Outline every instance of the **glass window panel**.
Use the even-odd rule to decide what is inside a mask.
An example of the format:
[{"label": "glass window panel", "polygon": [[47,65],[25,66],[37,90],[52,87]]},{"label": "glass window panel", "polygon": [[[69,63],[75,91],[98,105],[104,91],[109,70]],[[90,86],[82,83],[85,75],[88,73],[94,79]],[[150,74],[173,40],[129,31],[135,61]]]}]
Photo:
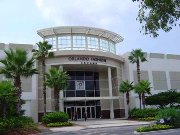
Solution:
[{"label": "glass window panel", "polygon": [[85,36],[73,36],[73,50],[80,50],[85,49]]},{"label": "glass window panel", "polygon": [[85,97],[85,91],[83,90],[80,90],[76,91],[76,97]]},{"label": "glass window panel", "polygon": [[95,101],[86,101],[86,106],[95,106]]},{"label": "glass window panel", "polygon": [[100,106],[96,106],[96,118],[101,118],[101,107]]},{"label": "glass window panel", "polygon": [[110,52],[115,53],[116,51],[115,44],[113,42],[109,42]]},{"label": "glass window panel", "polygon": [[94,81],[86,81],[85,89],[88,90],[94,90]]},{"label": "glass window panel", "polygon": [[77,90],[85,90],[85,81],[83,80],[77,80],[75,81],[76,89]]},{"label": "glass window panel", "polygon": [[75,91],[66,91],[66,97],[75,97]]},{"label": "glass window panel", "polygon": [[104,51],[109,51],[109,48],[108,41],[103,39],[100,39],[100,49]]},{"label": "glass window panel", "polygon": [[85,80],[93,80],[93,72],[85,72]]},{"label": "glass window panel", "polygon": [[76,72],[74,71],[68,71],[67,73],[69,76],[69,80],[75,80],[76,73],[75,75]]},{"label": "glass window panel", "polygon": [[58,48],[61,50],[70,50],[71,48],[71,36],[60,36],[62,37],[58,37]]},{"label": "glass window panel", "polygon": [[94,80],[99,80],[99,73],[98,72],[94,72]]},{"label": "glass window panel", "polygon": [[87,37],[87,42],[89,51],[90,50],[95,50],[99,49],[98,40],[97,38],[93,37]]},{"label": "glass window panel", "polygon": [[84,72],[80,71],[77,71],[76,74],[76,80],[84,80]]},{"label": "glass window panel", "polygon": [[100,97],[100,91],[95,91],[95,97]]},{"label": "glass window panel", "polygon": [[68,81],[68,85],[67,90],[75,90],[75,81]]},{"label": "glass window panel", "polygon": [[83,101],[76,101],[76,106],[85,106],[85,102]]},{"label": "glass window panel", "polygon": [[94,91],[86,91],[86,97],[94,97]]},{"label": "glass window panel", "polygon": [[95,90],[100,90],[99,85],[99,81],[94,81],[94,84]]}]

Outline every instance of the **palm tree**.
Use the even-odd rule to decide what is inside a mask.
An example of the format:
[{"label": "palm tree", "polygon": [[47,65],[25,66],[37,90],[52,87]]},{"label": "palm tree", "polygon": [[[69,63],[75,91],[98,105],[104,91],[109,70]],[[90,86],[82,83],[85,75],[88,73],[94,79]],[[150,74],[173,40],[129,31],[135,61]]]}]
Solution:
[{"label": "palm tree", "polygon": [[20,115],[21,107],[21,96],[22,92],[21,83],[21,77],[29,78],[27,77],[34,75],[32,74],[37,74],[37,70],[34,66],[35,59],[33,58],[28,58],[28,55],[26,51],[21,49],[16,48],[15,50],[10,49],[9,51],[4,51],[6,55],[6,57],[0,61],[0,62],[5,66],[0,69],[0,74],[3,74],[7,77],[5,78],[9,78],[13,79],[14,83],[13,81],[16,90],[16,94],[18,98],[17,103],[16,113],[19,115]]},{"label": "palm tree", "polygon": [[128,58],[130,62],[134,64],[135,63],[136,63],[137,71],[137,79],[139,83],[140,80],[140,62],[144,62],[147,61],[144,55],[145,55],[144,51],[143,53],[141,49],[134,49],[136,50],[132,50],[132,52],[131,52],[129,57]]},{"label": "palm tree", "polygon": [[42,42],[38,42],[37,44],[38,48],[38,50],[33,50],[34,53],[33,54],[34,57],[40,62],[42,67],[41,71],[40,75],[41,74],[42,77],[43,75],[43,91],[42,89],[43,93],[44,109],[44,114],[46,114],[46,88],[45,79],[46,81],[45,76],[45,72],[46,68],[45,70],[46,66],[45,68],[46,58],[49,57],[53,57],[54,53],[53,52],[49,52],[50,49],[51,51],[52,45],[48,44],[48,42],[46,41]]},{"label": "palm tree", "polygon": [[134,86],[135,90],[135,94],[136,92],[139,96],[140,104],[140,110],[141,108],[141,100],[143,104],[143,108],[145,108],[145,94],[147,93],[148,94],[152,94],[150,93],[151,87],[150,86],[150,82],[146,80],[142,80],[140,81]]},{"label": "palm tree", "polygon": [[[12,109],[9,108],[12,108],[12,103],[13,105],[17,99],[16,94],[15,96],[15,92],[14,89],[15,91],[13,84],[9,81],[1,81],[0,84],[0,117],[6,118],[8,114],[6,113],[8,113],[7,110],[11,110],[9,111],[12,112]],[[14,109],[16,107],[14,106],[13,106]]]},{"label": "palm tree", "polygon": [[127,79],[126,81],[124,81],[120,84],[119,91],[123,93],[126,93],[126,100],[128,106],[129,104],[129,92],[133,90],[134,89],[133,84],[133,82],[129,82]]},{"label": "palm tree", "polygon": [[46,85],[51,88],[54,88],[54,95],[55,103],[54,101],[55,111],[59,111],[59,91],[61,90],[65,90],[67,88],[68,84],[68,79],[69,77],[67,73],[60,69],[58,69],[54,67],[53,66],[50,70],[49,68],[49,73],[44,74],[46,75]]}]

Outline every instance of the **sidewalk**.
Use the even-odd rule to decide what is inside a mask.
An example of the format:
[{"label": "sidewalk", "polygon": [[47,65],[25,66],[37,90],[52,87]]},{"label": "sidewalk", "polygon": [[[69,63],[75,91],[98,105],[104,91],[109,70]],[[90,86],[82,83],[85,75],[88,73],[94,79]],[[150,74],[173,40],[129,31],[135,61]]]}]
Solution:
[{"label": "sidewalk", "polygon": [[49,130],[53,132],[64,131],[76,131],[88,128],[100,128],[107,127],[120,126],[124,126],[141,125],[149,124],[153,123],[151,122],[134,121],[130,120],[114,119],[95,119],[97,120],[92,120],[82,121],[84,120],[76,121],[69,121],[71,122],[75,125],[71,127],[67,127],[53,128],[49,128]]}]

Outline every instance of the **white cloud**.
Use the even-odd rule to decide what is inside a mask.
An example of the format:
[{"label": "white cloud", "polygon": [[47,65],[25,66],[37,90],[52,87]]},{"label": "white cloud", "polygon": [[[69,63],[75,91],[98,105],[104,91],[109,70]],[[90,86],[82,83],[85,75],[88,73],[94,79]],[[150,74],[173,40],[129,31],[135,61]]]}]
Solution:
[{"label": "white cloud", "polygon": [[43,15],[45,19],[53,21],[55,25],[83,25],[100,27],[107,28],[114,25],[116,23],[117,25],[117,23],[121,24],[122,22],[121,17],[131,10],[132,5],[132,1],[128,0],[64,0],[35,0],[36,2],[37,7],[39,8]]}]

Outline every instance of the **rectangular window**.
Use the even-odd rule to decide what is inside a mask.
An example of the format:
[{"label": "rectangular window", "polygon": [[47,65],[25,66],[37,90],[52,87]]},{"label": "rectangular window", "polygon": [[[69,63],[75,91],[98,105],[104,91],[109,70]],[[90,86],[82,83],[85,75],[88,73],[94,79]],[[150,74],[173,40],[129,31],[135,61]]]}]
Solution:
[{"label": "rectangular window", "polygon": [[71,36],[61,36],[63,37],[58,37],[58,46],[59,50],[71,50]]},{"label": "rectangular window", "polygon": [[109,48],[108,41],[103,39],[100,39],[100,49],[104,51],[109,51]]},{"label": "rectangular window", "polygon": [[73,36],[73,50],[84,50],[85,48],[85,36]]},{"label": "rectangular window", "polygon": [[93,37],[87,37],[87,42],[89,51],[90,50],[98,50],[99,49],[98,40],[97,38]]}]

